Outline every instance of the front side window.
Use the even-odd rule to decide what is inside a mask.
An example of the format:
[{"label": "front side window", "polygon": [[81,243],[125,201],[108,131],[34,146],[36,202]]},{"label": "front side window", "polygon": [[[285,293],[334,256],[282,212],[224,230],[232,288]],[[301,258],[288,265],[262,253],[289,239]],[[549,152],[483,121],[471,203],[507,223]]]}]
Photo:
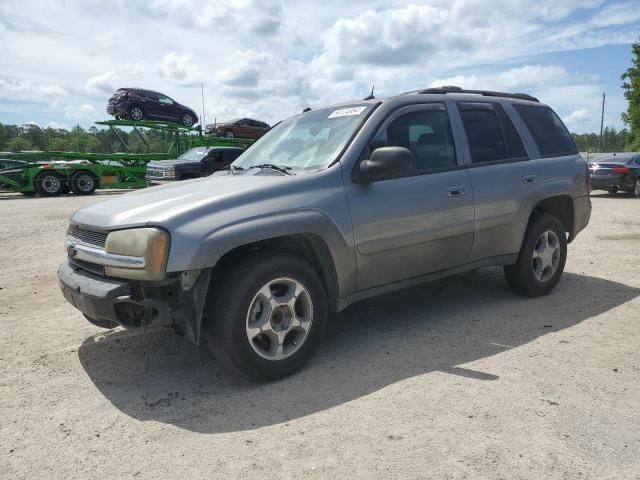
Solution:
[{"label": "front side window", "polygon": [[546,158],[573,155],[578,153],[574,140],[558,116],[549,107],[543,106],[518,104],[514,104],[513,106],[524,122],[531,134],[538,147],[542,158]]},{"label": "front side window", "polygon": [[368,112],[373,108],[372,104],[360,105],[356,104],[307,112],[284,120],[265,134],[236,160],[233,165],[244,169],[267,163],[290,168],[292,173],[310,173],[326,168],[334,162],[367,116]]},{"label": "front side window", "polygon": [[173,101],[168,97],[161,95],[159,95],[158,99],[160,103],[165,103],[163,104],[172,105],[173,103]]},{"label": "front side window", "polygon": [[508,160],[525,159],[527,155],[523,143],[511,121],[499,104],[483,103],[468,103],[462,102],[458,104],[470,151],[471,161],[474,164]]},{"label": "front side window", "polygon": [[414,163],[412,171],[417,172],[456,166],[456,156],[451,129],[447,112],[442,104],[433,104],[424,109],[403,114],[394,119],[381,131],[377,134],[375,139],[369,146],[369,154],[377,148],[389,146],[397,146],[407,148],[412,154]]}]

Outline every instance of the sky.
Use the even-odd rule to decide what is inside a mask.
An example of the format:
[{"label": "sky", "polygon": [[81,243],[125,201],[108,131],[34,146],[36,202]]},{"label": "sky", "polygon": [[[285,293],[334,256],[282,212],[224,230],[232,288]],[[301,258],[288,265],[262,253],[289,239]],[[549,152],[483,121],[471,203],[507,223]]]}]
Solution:
[{"label": "sky", "polygon": [[606,93],[605,125],[622,129],[620,114],[627,109],[620,85],[620,76],[631,64],[631,43],[640,39],[640,0],[433,0],[425,2],[365,0],[282,1],[260,0],[45,0],[0,0],[0,123],[31,123],[58,128],[87,127],[108,117],[105,110],[108,98],[119,87],[141,87],[157,90],[191,107],[202,117],[201,87],[204,83],[204,111],[207,123],[246,115],[272,123],[311,108],[365,97],[374,85],[377,98],[423,87],[453,85],[470,88],[530,93],[554,108],[573,132],[582,133],[599,131],[602,92]]}]

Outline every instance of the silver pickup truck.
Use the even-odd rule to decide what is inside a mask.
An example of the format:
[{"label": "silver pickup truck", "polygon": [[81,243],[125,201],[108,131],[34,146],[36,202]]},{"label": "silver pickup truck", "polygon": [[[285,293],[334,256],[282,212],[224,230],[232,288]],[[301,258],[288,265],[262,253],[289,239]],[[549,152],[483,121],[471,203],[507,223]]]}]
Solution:
[{"label": "silver pickup truck", "polygon": [[139,328],[154,324],[172,325],[176,332],[195,344],[206,340],[218,361],[238,372],[259,379],[276,379],[294,372],[311,356],[323,336],[328,314],[375,295],[481,267],[503,265],[507,283],[516,291],[533,297],[548,294],[559,281],[565,265],[567,246],[587,224],[591,213],[589,171],[565,126],[551,108],[526,95],[443,87],[409,92],[381,100],[373,98],[301,113],[280,123],[242,154],[227,170],[206,178],[146,189],[77,210],[71,217],[66,244],[68,255],[57,274],[63,295],[93,323],[103,327]]}]

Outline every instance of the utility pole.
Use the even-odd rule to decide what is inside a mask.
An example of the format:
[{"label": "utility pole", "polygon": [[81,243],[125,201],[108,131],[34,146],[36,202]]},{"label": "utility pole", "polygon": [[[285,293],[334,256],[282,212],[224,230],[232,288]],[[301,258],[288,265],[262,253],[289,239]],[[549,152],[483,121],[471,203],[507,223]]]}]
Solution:
[{"label": "utility pole", "polygon": [[605,98],[605,94],[603,91],[602,97],[602,101],[601,120],[600,136],[599,141],[599,152],[602,153],[603,149],[603,124],[604,118]]}]

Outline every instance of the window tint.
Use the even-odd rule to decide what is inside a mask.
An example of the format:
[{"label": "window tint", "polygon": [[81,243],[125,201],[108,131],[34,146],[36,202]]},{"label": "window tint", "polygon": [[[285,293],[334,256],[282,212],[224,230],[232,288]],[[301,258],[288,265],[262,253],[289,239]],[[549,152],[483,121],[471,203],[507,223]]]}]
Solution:
[{"label": "window tint", "polygon": [[515,104],[514,107],[521,117],[531,134],[537,145],[541,155],[544,158],[577,154],[578,152],[572,137],[560,119],[549,107],[528,105],[519,105]]},{"label": "window tint", "polygon": [[469,104],[459,104],[470,151],[472,163],[480,163],[508,159],[505,142],[502,135],[496,114],[489,104],[481,104],[477,105]]},{"label": "window tint", "polygon": [[174,104],[173,103],[173,101],[168,97],[161,95],[159,95],[158,98],[159,102],[170,105]]},{"label": "window tint", "polygon": [[210,162],[214,162],[218,163],[223,161],[223,153],[220,151],[212,151],[214,152],[210,152],[207,156],[208,161]]},{"label": "window tint", "polygon": [[508,157],[509,159],[524,158],[528,158],[525,148],[521,139],[511,120],[509,118],[501,105],[495,103],[494,108],[500,124],[505,141]]},{"label": "window tint", "polygon": [[456,166],[456,155],[449,121],[447,113],[442,105],[437,105],[433,108],[407,113],[396,118],[379,133],[369,147],[370,152],[377,148],[388,146],[398,146],[408,148],[413,155],[414,163],[413,171],[421,171],[453,166]]}]

